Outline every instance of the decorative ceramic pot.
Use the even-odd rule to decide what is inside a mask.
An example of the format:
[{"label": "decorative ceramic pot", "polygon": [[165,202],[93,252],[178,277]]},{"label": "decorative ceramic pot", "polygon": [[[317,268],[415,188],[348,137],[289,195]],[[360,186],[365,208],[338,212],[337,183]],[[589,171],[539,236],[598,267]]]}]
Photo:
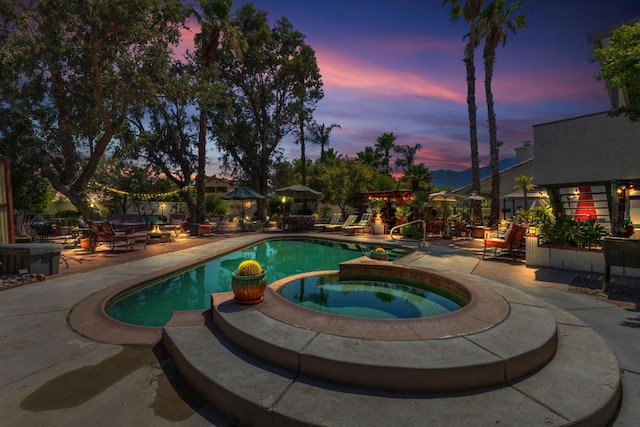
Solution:
[{"label": "decorative ceramic pot", "polygon": [[97,246],[97,241],[87,238],[83,238],[81,239],[80,240],[80,246],[83,250],[90,251],[94,252]]},{"label": "decorative ceramic pot", "polygon": [[388,261],[389,259],[389,254],[385,252],[384,253],[372,251],[370,254],[370,258],[373,259],[385,261]]},{"label": "decorative ceramic pot", "polygon": [[264,299],[264,293],[266,286],[266,272],[263,270],[262,274],[253,276],[243,276],[237,275],[237,271],[232,273],[232,288],[234,295],[234,300],[239,304],[248,305],[261,303]]}]

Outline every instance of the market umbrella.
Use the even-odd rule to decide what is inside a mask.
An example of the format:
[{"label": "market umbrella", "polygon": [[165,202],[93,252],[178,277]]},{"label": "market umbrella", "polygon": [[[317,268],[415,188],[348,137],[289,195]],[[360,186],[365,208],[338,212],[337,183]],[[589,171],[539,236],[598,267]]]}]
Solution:
[{"label": "market umbrella", "polygon": [[[226,194],[221,197],[222,199],[227,200],[254,200],[263,199],[266,197],[258,193],[245,186],[241,186]],[[245,215],[244,207],[244,202],[242,205],[242,213],[243,219]]]},{"label": "market umbrella", "polygon": [[454,193],[443,191],[440,192],[429,194],[429,200],[434,201],[441,201],[443,204],[443,221],[447,219],[444,216],[446,212],[444,208],[445,203],[450,202],[466,201],[470,200],[470,197]]},{"label": "market umbrella", "polygon": [[297,185],[293,185],[275,190],[276,193],[283,196],[291,197],[295,200],[314,200],[320,197],[322,193],[310,188],[300,184],[295,184]]}]

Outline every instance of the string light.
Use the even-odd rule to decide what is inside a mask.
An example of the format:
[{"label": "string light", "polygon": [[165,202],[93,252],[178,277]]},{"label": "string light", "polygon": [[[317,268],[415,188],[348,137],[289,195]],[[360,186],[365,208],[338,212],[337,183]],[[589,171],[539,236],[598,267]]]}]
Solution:
[{"label": "string light", "polygon": [[[121,190],[96,182],[92,183],[104,191],[121,196],[126,196],[137,199],[144,200],[150,200],[169,197],[179,194],[183,190],[177,189],[171,191],[159,193],[132,193],[127,191]],[[191,186],[187,186],[184,190],[188,190]]]}]

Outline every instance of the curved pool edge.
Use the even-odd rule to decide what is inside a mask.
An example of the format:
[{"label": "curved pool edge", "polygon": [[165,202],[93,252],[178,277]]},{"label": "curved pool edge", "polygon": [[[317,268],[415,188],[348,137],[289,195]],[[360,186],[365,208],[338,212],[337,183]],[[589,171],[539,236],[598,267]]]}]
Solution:
[{"label": "curved pool edge", "polygon": [[[272,239],[301,238],[308,238],[370,244],[387,243],[345,235],[327,235],[323,233],[308,233],[304,234],[285,232],[276,234],[253,234],[231,237],[224,239],[225,245],[217,241],[167,254],[160,255],[166,262],[164,267],[150,273],[145,273],[137,277],[107,287],[94,293],[80,301],[71,308],[67,317],[67,323],[71,329],[83,336],[101,342],[120,345],[155,345],[162,340],[163,326],[154,327],[137,325],[121,322],[113,318],[106,313],[106,307],[109,302],[121,295],[167,275],[174,274],[183,270],[188,269],[214,258],[225,255],[249,245]],[[174,312],[181,321],[197,324],[201,322],[202,313],[211,309],[202,310]],[[196,252],[193,260],[171,264],[175,253],[187,253]],[[133,264],[144,262],[144,260],[133,261]],[[204,254],[203,248],[212,249]],[[172,317],[168,324],[177,321]]]},{"label": "curved pool edge", "polygon": [[[327,334],[355,338],[402,341],[409,340],[440,339],[473,334],[489,329],[504,321],[510,310],[509,305],[502,295],[493,290],[462,277],[458,277],[454,280],[449,280],[437,272],[421,268],[415,268],[362,257],[342,264],[340,270],[332,270],[304,273],[281,279],[268,286],[265,301],[255,308],[267,316],[290,325]],[[345,316],[318,311],[298,305],[287,300],[276,292],[278,288],[294,280],[317,275],[343,273],[345,265],[362,267],[366,269],[383,269],[412,274],[415,280],[429,279],[440,282],[444,280],[460,285],[469,295],[469,303],[457,311],[436,316],[405,319],[376,319]]]}]

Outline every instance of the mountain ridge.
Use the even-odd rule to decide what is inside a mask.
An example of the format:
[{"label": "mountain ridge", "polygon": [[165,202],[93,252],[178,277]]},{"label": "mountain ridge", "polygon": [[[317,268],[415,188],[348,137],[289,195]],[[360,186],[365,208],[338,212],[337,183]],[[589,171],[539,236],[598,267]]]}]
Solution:
[{"label": "mountain ridge", "polygon": [[[439,188],[447,188],[456,189],[470,184],[472,179],[471,176],[471,168],[461,171],[455,171],[443,169],[431,171],[433,184]],[[516,164],[515,158],[506,158],[499,161],[499,171],[512,167]],[[484,167],[480,168],[480,180],[490,176],[491,171],[489,165]]]}]

